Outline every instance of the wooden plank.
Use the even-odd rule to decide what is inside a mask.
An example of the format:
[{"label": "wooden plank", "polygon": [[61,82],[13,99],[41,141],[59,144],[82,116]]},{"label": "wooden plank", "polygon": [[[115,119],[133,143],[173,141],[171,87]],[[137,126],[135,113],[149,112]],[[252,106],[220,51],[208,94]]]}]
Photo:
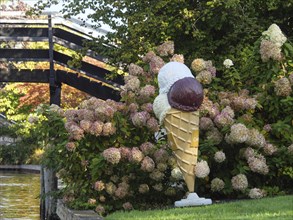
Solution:
[{"label": "wooden plank", "polygon": [[83,77],[76,74],[66,72],[64,71],[58,70],[56,71],[57,77],[57,81],[68,85],[78,89],[91,95],[104,100],[108,99],[112,99],[118,101],[120,100],[120,96],[119,91],[116,90],[110,87],[104,86],[102,84]]},{"label": "wooden plank", "polygon": [[33,70],[27,69],[17,70],[19,69],[10,69],[6,70],[4,69],[0,69],[0,82],[22,82],[41,83],[48,83],[49,81],[49,70],[45,70],[37,69]]},{"label": "wooden plank", "polygon": [[49,53],[47,49],[0,49],[0,61],[48,61],[49,59]]},{"label": "wooden plank", "polygon": [[54,31],[54,36],[56,36],[57,37],[73,43],[80,46],[83,46],[84,42],[88,41],[91,39],[87,39],[83,37],[82,37],[70,32],[64,30],[59,28],[55,28]]},{"label": "wooden plank", "polygon": [[[76,51],[83,49],[83,47],[69,41],[59,38],[55,36],[53,36],[53,40],[55,44],[59,44],[60,45]],[[102,61],[100,62],[105,62],[106,59],[100,55],[99,55],[95,52],[91,50],[87,50],[86,55],[97,60]],[[0,38],[1,40],[1,36]]]},{"label": "wooden plank", "polygon": [[[83,72],[90,77],[92,77],[101,81],[107,83],[116,87],[119,87],[124,84],[124,82],[122,76],[117,77],[112,80],[111,81],[106,79],[106,76],[110,74],[110,71],[83,61],[81,63],[81,68],[80,68],[76,71],[80,71]],[[70,67],[67,65],[68,61],[72,60],[72,58],[64,54],[54,51],[54,60],[60,63],[65,65],[67,67],[73,69],[75,68]]]},{"label": "wooden plank", "polygon": [[43,28],[25,27],[3,27],[1,28],[0,29],[0,36],[3,37],[44,37],[48,38],[48,28]]},{"label": "wooden plank", "polygon": [[47,42],[48,40],[48,38],[46,37],[4,37],[0,36],[0,42],[3,41],[8,41],[23,42]]}]

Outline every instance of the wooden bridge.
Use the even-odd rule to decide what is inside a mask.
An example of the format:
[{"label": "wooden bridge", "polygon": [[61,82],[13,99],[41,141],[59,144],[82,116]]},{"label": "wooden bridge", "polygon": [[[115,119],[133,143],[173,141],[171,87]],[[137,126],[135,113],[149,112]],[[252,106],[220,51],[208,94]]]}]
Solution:
[{"label": "wooden bridge", "polygon": [[[107,80],[110,71],[104,67],[98,66],[86,61],[81,61],[81,67],[77,69],[67,64],[73,58],[55,49],[56,44],[72,50],[77,51],[83,48],[85,43],[96,39],[90,34],[94,33],[100,35],[107,33],[103,30],[94,30],[80,26],[72,22],[69,22],[59,17],[53,17],[49,14],[47,20],[11,19],[0,19],[0,44],[4,42],[12,42],[16,43],[27,42],[46,42],[50,45],[48,49],[25,49],[16,47],[12,48],[0,47],[0,62],[19,61],[30,61],[39,62],[44,61],[50,64],[48,69],[16,69],[12,68],[6,69],[0,69],[0,82],[19,82],[48,83],[50,86],[50,103],[60,105],[60,96],[63,83],[76,88],[98,98],[107,99],[120,100],[119,89],[123,82],[122,77],[119,76],[112,80]],[[95,61],[101,62],[105,64],[105,59],[94,51],[87,48],[86,55]],[[56,68],[56,64],[60,65],[72,71],[67,71]]]}]

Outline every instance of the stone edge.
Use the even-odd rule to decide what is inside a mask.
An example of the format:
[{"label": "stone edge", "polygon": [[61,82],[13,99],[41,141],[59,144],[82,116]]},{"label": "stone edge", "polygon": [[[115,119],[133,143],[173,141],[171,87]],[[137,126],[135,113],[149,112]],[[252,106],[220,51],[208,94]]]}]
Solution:
[{"label": "stone edge", "polygon": [[93,211],[91,210],[72,210],[66,207],[63,202],[59,199],[57,202],[57,208],[56,213],[61,220],[103,220],[103,218]]},{"label": "stone edge", "polygon": [[31,172],[40,173],[41,167],[40,165],[0,165],[0,170],[15,170],[26,171]]}]

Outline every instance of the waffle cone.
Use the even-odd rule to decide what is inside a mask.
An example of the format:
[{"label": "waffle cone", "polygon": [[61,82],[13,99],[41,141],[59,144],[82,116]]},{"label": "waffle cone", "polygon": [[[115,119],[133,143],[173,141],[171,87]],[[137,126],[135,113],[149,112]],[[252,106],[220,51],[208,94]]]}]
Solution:
[{"label": "waffle cone", "polygon": [[167,113],[164,121],[164,125],[167,132],[168,142],[172,149],[176,158],[177,163],[179,167],[183,174],[184,179],[187,185],[189,192],[194,192],[195,180],[194,168],[197,162],[198,153],[198,149],[199,123],[199,111],[186,112],[171,108]]}]

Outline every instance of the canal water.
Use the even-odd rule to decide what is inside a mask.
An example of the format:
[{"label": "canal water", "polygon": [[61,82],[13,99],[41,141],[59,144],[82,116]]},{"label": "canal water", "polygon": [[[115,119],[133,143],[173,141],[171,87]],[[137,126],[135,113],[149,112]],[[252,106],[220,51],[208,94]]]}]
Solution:
[{"label": "canal water", "polygon": [[16,171],[0,171],[0,220],[39,220],[40,218],[39,212],[40,204],[39,194],[40,194],[40,174],[18,172]]}]

